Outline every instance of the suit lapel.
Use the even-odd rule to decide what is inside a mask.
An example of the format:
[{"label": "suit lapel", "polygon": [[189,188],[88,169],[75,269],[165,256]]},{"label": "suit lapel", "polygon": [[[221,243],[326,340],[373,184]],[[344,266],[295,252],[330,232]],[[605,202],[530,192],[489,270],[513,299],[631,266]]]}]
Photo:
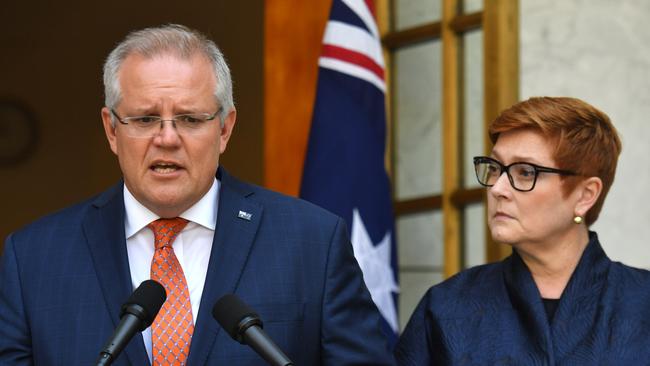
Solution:
[{"label": "suit lapel", "polygon": [[253,193],[248,186],[244,185],[237,181],[220,168],[219,173],[221,184],[217,222],[209,264],[200,307],[192,340],[188,364],[193,365],[201,365],[205,364],[212,350],[218,333],[221,329],[211,315],[213,305],[223,294],[234,293],[246,263],[262,218],[262,207],[248,199]]},{"label": "suit lapel", "polygon": [[603,310],[609,307],[604,299],[603,294],[606,287],[611,261],[604,252],[595,233],[590,232],[590,241],[584,251],[568,283],[563,292],[551,327],[554,340],[555,350],[561,357],[580,348],[585,339],[589,339],[601,330],[608,328],[602,316]]},{"label": "suit lapel", "polygon": [[553,345],[548,321],[540,293],[528,268],[515,249],[513,254],[504,260],[504,278],[506,287],[508,291],[513,308],[519,314],[528,333],[537,343],[533,346],[541,352],[546,358],[546,363],[550,365],[555,364],[555,356],[553,350]]},{"label": "suit lapel", "polygon": [[[84,232],[104,298],[114,326],[115,328],[120,320],[119,315],[121,306],[128,298],[133,291],[129,268],[124,227],[124,206],[121,183],[114,187],[97,198],[82,223]],[[124,350],[131,364],[136,365],[150,364],[141,336],[134,340]]]}]

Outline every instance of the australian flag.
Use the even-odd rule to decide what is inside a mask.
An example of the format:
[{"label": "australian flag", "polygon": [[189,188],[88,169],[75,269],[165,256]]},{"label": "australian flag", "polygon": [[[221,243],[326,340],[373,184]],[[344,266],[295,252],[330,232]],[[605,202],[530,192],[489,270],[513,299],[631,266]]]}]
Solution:
[{"label": "australian flag", "polygon": [[326,27],[319,64],[318,86],[301,189],[301,197],[329,210],[344,218],[351,229],[351,239],[355,255],[364,275],[364,279],[373,299],[385,321],[385,331],[394,343],[398,332],[397,308],[396,304],[398,290],[396,266],[397,261],[390,187],[384,160],[386,136],[384,65],[380,40],[371,0],[333,0],[330,17]]}]

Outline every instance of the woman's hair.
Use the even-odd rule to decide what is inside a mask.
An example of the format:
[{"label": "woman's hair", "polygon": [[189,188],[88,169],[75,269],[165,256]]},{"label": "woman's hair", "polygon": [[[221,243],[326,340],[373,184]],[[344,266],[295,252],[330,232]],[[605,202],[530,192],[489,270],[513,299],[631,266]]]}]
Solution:
[{"label": "woman's hair", "polygon": [[584,177],[599,177],[603,184],[601,195],[586,215],[585,220],[588,226],[594,223],[598,217],[607,194],[614,180],[618,157],[621,151],[621,143],[616,130],[607,115],[584,101],[575,98],[561,97],[535,97],[520,102],[503,111],[489,126],[490,139],[495,144],[502,132],[524,129],[539,131],[557,144],[553,156],[559,169],[575,171],[577,176],[563,176],[563,194],[568,195]]}]

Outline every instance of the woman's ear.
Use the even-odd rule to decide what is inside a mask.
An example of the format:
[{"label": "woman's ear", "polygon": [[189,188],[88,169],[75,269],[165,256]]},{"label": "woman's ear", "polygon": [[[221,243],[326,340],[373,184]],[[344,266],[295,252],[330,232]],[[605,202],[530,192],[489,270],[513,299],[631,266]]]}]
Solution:
[{"label": "woman's ear", "polygon": [[574,211],[574,214],[584,217],[589,210],[596,202],[602,192],[603,185],[601,179],[597,177],[590,177],[581,182],[576,188],[577,199]]}]

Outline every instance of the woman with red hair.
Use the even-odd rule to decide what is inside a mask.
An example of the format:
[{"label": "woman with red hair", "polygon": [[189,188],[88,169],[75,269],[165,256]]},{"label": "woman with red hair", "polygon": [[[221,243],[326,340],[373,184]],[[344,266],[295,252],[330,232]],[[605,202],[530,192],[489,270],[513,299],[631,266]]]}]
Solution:
[{"label": "woman with red hair", "polygon": [[488,226],[495,241],[512,246],[513,254],[501,262],[468,269],[432,288],[426,293],[411,318],[397,346],[396,355],[401,365],[637,365],[650,363],[650,272],[632,268],[610,260],[602,249],[596,233],[588,230],[597,219],[614,178],[622,143],[607,115],[579,99],[540,97],[521,102],[504,111],[490,126],[489,133],[494,146],[491,155],[475,157],[474,162],[478,182],[487,188],[487,214]]}]

